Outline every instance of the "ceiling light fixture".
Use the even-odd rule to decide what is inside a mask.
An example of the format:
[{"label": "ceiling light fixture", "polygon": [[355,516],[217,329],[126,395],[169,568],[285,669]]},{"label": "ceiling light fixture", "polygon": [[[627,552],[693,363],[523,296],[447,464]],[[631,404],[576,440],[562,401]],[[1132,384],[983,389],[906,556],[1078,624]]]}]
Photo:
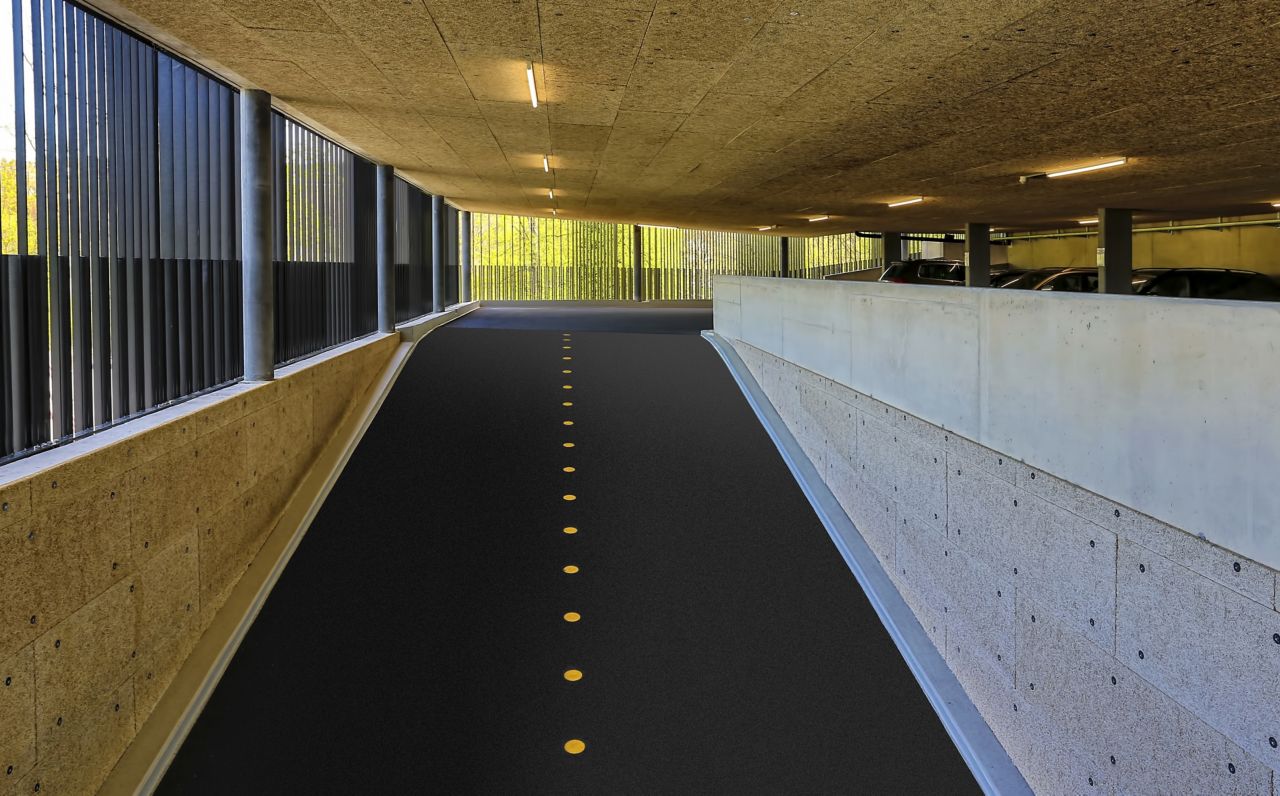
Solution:
[{"label": "ceiling light fixture", "polygon": [[1121,166],[1127,163],[1127,157],[1123,157],[1101,163],[1049,172],[1043,172],[1019,176],[1019,182],[1024,185],[1030,180],[1034,179],[1063,177]]},{"label": "ceiling light fixture", "polygon": [[814,217],[808,219],[809,223],[825,221],[830,219],[830,215],[822,215]]},{"label": "ceiling light fixture", "polygon": [[1090,218],[1088,219],[1081,219],[1077,222],[1082,225],[1090,225],[1099,223],[1099,218]]},{"label": "ceiling light fixture", "polygon": [[542,159],[543,166],[544,168],[544,172],[549,172],[549,161],[548,156],[544,155]]},{"label": "ceiling light fixture", "polygon": [[554,200],[555,199],[554,190],[549,188],[548,193],[548,198],[552,200]]},{"label": "ceiling light fixture", "polygon": [[1280,202],[1274,202],[1276,203],[1272,203],[1272,207],[1276,208],[1280,208]]},{"label": "ceiling light fixture", "polygon": [[532,107],[536,109],[538,106],[538,98],[536,88],[533,65],[531,60],[526,60],[526,71],[529,91]]},{"label": "ceiling light fixture", "polygon": [[925,198],[921,196],[897,202],[888,203],[887,206],[893,208],[915,204],[922,203]]},{"label": "ceiling light fixture", "polygon": [[777,225],[766,226],[758,227],[757,230],[762,232],[771,230],[776,228]]}]

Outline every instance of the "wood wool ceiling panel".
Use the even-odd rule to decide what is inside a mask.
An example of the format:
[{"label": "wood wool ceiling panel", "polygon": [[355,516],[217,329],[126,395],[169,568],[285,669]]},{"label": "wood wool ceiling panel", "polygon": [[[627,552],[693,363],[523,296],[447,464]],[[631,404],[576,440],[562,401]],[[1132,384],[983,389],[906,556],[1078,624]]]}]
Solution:
[{"label": "wood wool ceiling panel", "polygon": [[[1280,198],[1277,174],[1280,146],[1280,26],[1272,0],[1087,0],[1072,4],[1041,0],[244,0],[96,0],[96,7],[242,86],[263,88],[286,111],[464,208],[633,222],[745,230],[776,223],[779,234],[813,234],[857,229],[948,230],[976,220],[1008,227],[1055,226],[1115,205],[1162,217],[1257,212]],[[1019,183],[1019,175],[1127,156],[1127,166],[1077,177]],[[525,68],[534,65],[540,107],[531,107]],[[886,203],[918,194],[926,202],[895,210]],[[833,218],[818,226],[806,220],[821,213]]]}]

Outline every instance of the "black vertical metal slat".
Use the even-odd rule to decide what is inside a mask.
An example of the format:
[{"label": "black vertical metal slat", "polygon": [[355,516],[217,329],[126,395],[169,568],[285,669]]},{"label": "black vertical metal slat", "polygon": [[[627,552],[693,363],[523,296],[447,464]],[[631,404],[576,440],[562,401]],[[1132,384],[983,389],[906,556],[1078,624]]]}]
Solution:
[{"label": "black vertical metal slat", "polygon": [[123,75],[123,34],[115,28],[109,28],[108,33],[110,55],[109,72],[108,146],[109,184],[110,258],[111,370],[112,420],[128,415],[128,328],[127,275],[125,222],[122,216],[126,198],[124,187],[125,166],[121,152],[124,146],[122,111],[124,106]]},{"label": "black vertical metal slat", "polygon": [[[284,118],[279,114],[273,113],[271,117],[273,184],[273,210],[272,214],[273,236],[273,248],[272,259],[274,296],[275,306],[278,307],[281,297],[279,291],[279,273],[288,251],[288,244],[286,239],[287,219],[287,186],[285,182],[285,152],[286,148]],[[281,338],[279,313],[275,312],[273,331],[276,361],[280,361],[283,342]]]},{"label": "black vertical metal slat", "polygon": [[207,388],[215,383],[213,367],[213,298],[210,257],[211,245],[209,186],[209,83],[197,74],[196,78],[197,120],[197,142],[198,186],[197,195],[200,231],[201,291],[201,326],[203,385]]},{"label": "black vertical metal slat", "polygon": [[178,361],[178,389],[181,394],[191,393],[193,382],[191,352],[190,250],[188,240],[188,222],[187,197],[190,186],[187,170],[187,156],[188,148],[185,121],[187,117],[185,67],[171,59],[169,66],[172,114],[167,125],[172,143],[173,229],[176,278],[176,309]]},{"label": "black vertical metal slat", "polygon": [[189,335],[190,349],[191,391],[198,391],[208,386],[205,380],[203,356],[204,346],[203,327],[203,287],[201,253],[199,198],[199,178],[198,93],[196,75],[193,70],[184,69],[185,114],[186,188],[186,215],[188,226],[187,244],[190,330]]},{"label": "black vertical metal slat", "polygon": [[93,321],[92,337],[94,424],[99,425],[109,422],[111,417],[110,302],[107,213],[105,133],[105,24],[90,15],[90,57],[89,72],[91,79],[90,145],[91,231],[90,245],[91,267],[91,294]]},{"label": "black vertical metal slat", "polygon": [[163,330],[161,326],[163,293],[161,273],[157,263],[156,242],[157,238],[155,144],[155,121],[154,116],[156,92],[155,71],[155,49],[140,42],[136,44],[138,52],[138,78],[137,85],[139,133],[137,139],[139,171],[140,226],[140,267],[143,290],[142,302],[143,388],[144,402],[138,409],[148,409],[163,401],[161,387],[164,381],[163,360]]},{"label": "black vertical metal slat", "polygon": [[126,228],[126,289],[128,380],[128,415],[138,412],[143,407],[142,320],[142,291],[140,261],[140,225],[141,205],[138,188],[139,174],[137,75],[137,42],[128,36],[124,36],[122,44],[124,105],[120,113],[124,126],[122,147],[117,153],[124,165],[124,183],[126,202],[119,211]]},{"label": "black vertical metal slat", "polygon": [[220,88],[202,77],[209,99],[209,108],[206,122],[208,129],[208,144],[209,180],[204,185],[209,197],[210,227],[209,256],[211,323],[210,357],[211,361],[211,382],[218,385],[224,381],[223,353],[224,311],[222,280],[222,264],[220,216],[221,194],[220,176],[221,162],[221,109],[219,100]]},{"label": "black vertical metal slat", "polygon": [[222,304],[219,315],[222,319],[221,337],[223,354],[220,366],[220,378],[225,381],[234,377],[235,370],[232,353],[237,346],[238,338],[238,328],[234,323],[234,308],[239,302],[239,294],[233,290],[234,252],[234,230],[233,199],[236,183],[232,165],[233,118],[232,109],[236,94],[224,86],[219,92],[221,107],[219,145],[219,194],[220,270],[222,281]]},{"label": "black vertical metal slat", "polygon": [[46,95],[51,127],[55,129],[56,165],[51,176],[57,202],[55,214],[58,223],[49,225],[56,242],[49,259],[50,275],[50,378],[52,439],[58,439],[69,435],[72,431],[70,296],[70,274],[67,260],[69,252],[69,209],[66,107],[66,52],[65,19],[57,0],[48,0],[46,7],[50,19],[52,35],[46,54]]},{"label": "black vertical metal slat", "polygon": [[176,206],[173,123],[173,60],[164,54],[157,55],[156,74],[156,99],[158,222],[158,261],[163,271],[164,378],[163,382],[164,398],[170,400],[181,396],[180,379],[178,316],[179,297],[178,288],[178,263],[175,242],[175,223],[174,214]]},{"label": "black vertical metal slat", "polygon": [[48,277],[50,200],[48,150],[48,112],[44,89],[47,39],[46,19],[43,7],[33,5],[31,17],[32,62],[37,193],[37,241],[35,254],[24,258],[23,278],[26,350],[24,354],[27,403],[24,434],[27,448],[49,441],[48,421],[50,398],[48,386],[49,348],[48,322],[49,312]]},{"label": "black vertical metal slat", "polygon": [[73,88],[68,97],[71,186],[71,290],[73,427],[75,431],[82,431],[93,426],[92,379],[92,324],[88,250],[87,243],[89,223],[87,151],[85,145],[87,134],[86,46],[85,27],[87,15],[71,6],[65,6],[70,24],[68,63],[68,74]]},{"label": "black vertical metal slat", "polygon": [[25,319],[24,258],[29,253],[27,191],[27,154],[25,142],[26,121],[25,114],[25,92],[23,0],[12,0],[13,38],[13,73],[15,77],[16,184],[17,206],[17,255],[4,257],[4,275],[5,289],[4,302],[5,318],[3,323],[7,396],[4,422],[4,443],[8,454],[27,448],[28,407],[29,403],[25,349]]}]

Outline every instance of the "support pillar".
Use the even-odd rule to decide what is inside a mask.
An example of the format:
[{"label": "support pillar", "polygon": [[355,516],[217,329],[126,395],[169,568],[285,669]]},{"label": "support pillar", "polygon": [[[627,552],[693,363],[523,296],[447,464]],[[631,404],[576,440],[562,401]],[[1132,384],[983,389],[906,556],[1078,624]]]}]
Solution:
[{"label": "support pillar", "polygon": [[966,223],[965,228],[965,275],[966,285],[970,287],[991,287],[991,258],[989,225],[984,223]]},{"label": "support pillar", "polygon": [[268,381],[274,379],[275,353],[274,327],[275,321],[272,210],[273,180],[271,126],[271,95],[261,90],[243,90],[240,95],[240,182],[241,192],[243,355],[245,381]]},{"label": "support pillar", "polygon": [[784,236],[780,238],[780,277],[785,278],[789,277],[789,237]]},{"label": "support pillar", "polygon": [[443,312],[445,307],[445,276],[446,226],[444,197],[434,194],[431,198],[431,263],[432,285],[432,312],[436,313]]},{"label": "support pillar", "polygon": [[378,330],[385,333],[395,331],[395,285],[394,240],[395,196],[393,179],[394,171],[390,165],[379,165],[377,169],[376,208],[376,246]]},{"label": "support pillar", "polygon": [[900,233],[896,232],[882,232],[882,266],[886,269],[891,263],[902,260],[902,242]]},{"label": "support pillar", "polygon": [[1132,294],[1132,211],[1127,209],[1103,208],[1098,213],[1097,265],[1099,270],[1099,281],[1098,292],[1125,295]]},{"label": "support pillar", "polygon": [[459,218],[460,255],[459,272],[459,302],[467,302],[471,301],[471,259],[472,255],[471,244],[471,211],[461,211]]},{"label": "support pillar", "polygon": [[633,301],[640,302],[644,301],[643,278],[643,234],[641,225],[633,225],[633,276],[632,297]]}]

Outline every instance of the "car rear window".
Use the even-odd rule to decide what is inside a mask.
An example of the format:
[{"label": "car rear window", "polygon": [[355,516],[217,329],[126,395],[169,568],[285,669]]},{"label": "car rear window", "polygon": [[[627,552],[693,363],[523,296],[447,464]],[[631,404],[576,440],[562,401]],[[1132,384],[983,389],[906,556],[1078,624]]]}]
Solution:
[{"label": "car rear window", "polygon": [[920,278],[931,279],[957,279],[960,275],[956,274],[959,269],[958,264],[949,262],[925,261],[919,263],[918,270],[918,274]]}]

